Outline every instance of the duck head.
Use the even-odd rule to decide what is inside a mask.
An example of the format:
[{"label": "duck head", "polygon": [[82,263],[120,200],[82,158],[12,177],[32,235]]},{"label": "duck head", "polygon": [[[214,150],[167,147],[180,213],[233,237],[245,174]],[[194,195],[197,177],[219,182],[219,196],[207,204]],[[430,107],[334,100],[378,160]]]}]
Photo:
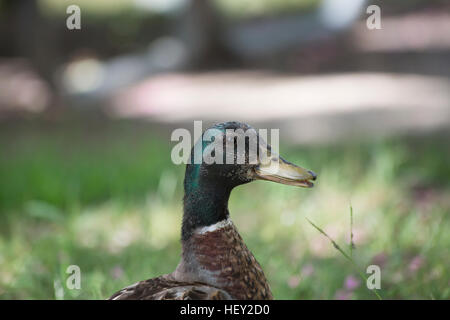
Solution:
[{"label": "duck head", "polygon": [[206,226],[227,218],[229,214],[227,205],[230,193],[234,187],[256,180],[264,180],[299,187],[311,188],[316,177],[315,173],[287,161],[274,151],[270,145],[259,135],[255,129],[246,124],[238,122],[226,122],[217,124],[205,130],[201,138],[192,149],[190,163],[187,165],[184,184],[185,188],[183,230],[182,235],[184,239],[195,227]]},{"label": "duck head", "polygon": [[266,180],[288,185],[311,188],[316,177],[315,173],[287,161],[274,151],[270,145],[259,135],[255,129],[246,124],[238,122],[227,122],[217,124],[207,129],[191,151],[191,163],[187,167],[185,184],[188,189],[206,183],[220,184],[231,188],[256,180]]}]

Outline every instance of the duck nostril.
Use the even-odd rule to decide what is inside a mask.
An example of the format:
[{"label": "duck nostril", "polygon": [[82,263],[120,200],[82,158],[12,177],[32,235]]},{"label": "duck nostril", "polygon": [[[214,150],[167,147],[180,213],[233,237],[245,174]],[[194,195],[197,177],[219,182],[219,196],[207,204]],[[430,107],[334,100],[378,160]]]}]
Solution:
[{"label": "duck nostril", "polygon": [[311,180],[314,180],[312,181],[316,180],[317,176],[313,171],[308,171],[309,175],[310,173],[312,177]]}]

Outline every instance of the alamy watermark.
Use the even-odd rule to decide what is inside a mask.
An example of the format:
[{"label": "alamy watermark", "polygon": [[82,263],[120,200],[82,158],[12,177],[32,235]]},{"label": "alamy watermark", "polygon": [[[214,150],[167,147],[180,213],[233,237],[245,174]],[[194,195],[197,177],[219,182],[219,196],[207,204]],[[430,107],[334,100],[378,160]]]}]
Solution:
[{"label": "alamy watermark", "polygon": [[377,5],[371,5],[367,7],[366,13],[371,15],[367,18],[366,23],[366,25],[369,30],[380,29],[382,29],[381,22],[381,8]]},{"label": "alamy watermark", "polygon": [[381,289],[381,270],[379,266],[377,265],[369,265],[366,270],[366,273],[371,275],[367,278],[366,284],[367,288],[371,290],[376,289]]},{"label": "alamy watermark", "polygon": [[[66,27],[70,30],[81,30],[81,8],[77,5],[73,4],[66,7],[66,13],[70,15],[66,18]],[[366,25],[369,30],[381,29],[381,10],[380,6],[376,5],[369,5],[366,10],[366,13],[371,15],[366,19]]]},{"label": "alamy watermark", "polygon": [[[251,164],[269,164],[272,157],[278,157],[279,151],[279,129],[270,129],[270,146],[266,143],[268,134],[268,129],[259,129],[258,132],[252,128],[245,129],[240,128],[234,129],[222,129],[218,127],[214,127],[207,129],[202,135],[202,121],[194,121],[193,139],[190,131],[184,128],[179,128],[174,130],[171,135],[171,141],[179,141],[172,149],[171,157],[173,164],[242,164],[246,163]],[[193,154],[190,153],[193,148]]]},{"label": "alamy watermark", "polygon": [[80,290],[81,288],[81,270],[79,266],[77,265],[71,265],[66,269],[66,273],[69,274],[69,275],[66,281],[66,287],[71,290],[75,290],[73,289]]},{"label": "alamy watermark", "polygon": [[81,10],[79,6],[77,5],[69,5],[66,10],[66,13],[71,15],[67,17],[66,22],[66,27],[70,30],[81,30]]}]

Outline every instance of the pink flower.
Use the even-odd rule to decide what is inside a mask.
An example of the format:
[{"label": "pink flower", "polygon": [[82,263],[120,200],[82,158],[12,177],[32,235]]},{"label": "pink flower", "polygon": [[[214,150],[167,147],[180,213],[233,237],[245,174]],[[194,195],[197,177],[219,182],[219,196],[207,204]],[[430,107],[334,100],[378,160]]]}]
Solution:
[{"label": "pink flower", "polygon": [[123,278],[124,270],[119,266],[114,266],[110,271],[111,276],[115,279],[120,279],[122,276]]},{"label": "pink flower", "polygon": [[382,252],[379,253],[373,257],[372,262],[372,264],[378,265],[381,268],[385,265],[388,259],[388,255],[386,253]]},{"label": "pink flower", "polygon": [[335,295],[335,299],[340,300],[350,300],[352,296],[352,293],[348,291],[341,289],[342,290],[338,290]]},{"label": "pink flower", "polygon": [[313,265],[312,264],[308,264],[304,266],[301,271],[302,276],[305,277],[311,276],[314,272],[315,270]]},{"label": "pink flower", "polygon": [[299,285],[300,281],[300,277],[295,275],[293,276],[291,276],[288,280],[288,286],[291,288],[295,288]]},{"label": "pink flower", "polygon": [[416,256],[410,261],[409,266],[409,270],[412,272],[414,272],[421,268],[424,263],[424,259],[420,256],[418,256],[420,255]]},{"label": "pink flower", "polygon": [[359,287],[361,282],[360,281],[359,279],[352,275],[350,275],[345,279],[345,283],[344,286],[347,290],[352,291]]}]

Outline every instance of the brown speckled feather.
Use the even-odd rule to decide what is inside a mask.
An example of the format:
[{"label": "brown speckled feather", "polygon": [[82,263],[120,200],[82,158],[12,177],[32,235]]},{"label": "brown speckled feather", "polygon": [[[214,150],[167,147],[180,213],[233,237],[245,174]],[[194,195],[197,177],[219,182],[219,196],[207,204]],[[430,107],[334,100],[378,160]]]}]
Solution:
[{"label": "brown speckled feather", "polygon": [[[262,269],[250,251],[245,244],[232,222],[229,220],[228,225],[215,231],[195,234],[184,244],[183,260],[193,265],[197,264],[200,270],[208,270],[198,275],[202,282],[210,283],[226,291],[235,299],[272,299],[272,295],[268,284]],[[188,274],[190,270],[186,270]]]},{"label": "brown speckled feather", "polygon": [[230,219],[226,225],[216,230],[204,232],[200,230],[192,235],[183,245],[183,253],[181,262],[173,273],[156,278],[140,282],[121,290],[110,298],[115,300],[132,299],[176,299],[180,300],[191,299],[195,300],[212,299],[272,299],[272,295],[262,269],[243,241]]},{"label": "brown speckled feather", "polygon": [[182,282],[171,279],[171,275],[164,275],[159,277],[139,282],[123,289],[119,291],[109,298],[109,300],[221,300],[230,299],[230,296],[222,290],[200,283],[192,283]]}]

